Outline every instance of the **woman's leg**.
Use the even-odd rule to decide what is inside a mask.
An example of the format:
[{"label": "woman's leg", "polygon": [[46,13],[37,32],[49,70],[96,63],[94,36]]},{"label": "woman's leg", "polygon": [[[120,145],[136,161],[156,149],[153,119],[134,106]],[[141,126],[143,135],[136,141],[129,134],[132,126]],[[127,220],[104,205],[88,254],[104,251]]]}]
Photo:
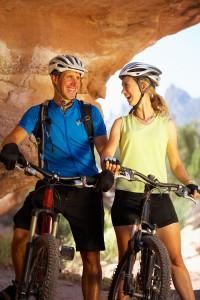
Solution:
[{"label": "woman's leg", "polygon": [[174,223],[167,226],[158,229],[157,231],[158,237],[162,240],[166,247],[168,251],[171,260],[172,266],[172,277],[174,285],[182,300],[195,300],[195,298],[190,278],[182,257],[181,250],[181,246],[180,227],[178,223]]},{"label": "woman's leg", "polygon": [[[117,242],[118,248],[118,260],[120,261],[127,249],[128,245],[128,241],[130,240],[132,233],[133,225],[129,225],[125,226],[116,226],[114,227],[116,235]],[[123,292],[123,280],[120,284],[120,287],[118,291],[118,296],[117,300],[128,300],[130,299],[129,296],[125,296]]]},{"label": "woman's leg", "polygon": [[119,261],[125,253],[127,249],[128,245],[128,241],[130,240],[132,234],[133,226],[134,225],[128,225],[124,226],[115,226],[114,228],[116,235],[117,242],[118,248],[118,253]]}]

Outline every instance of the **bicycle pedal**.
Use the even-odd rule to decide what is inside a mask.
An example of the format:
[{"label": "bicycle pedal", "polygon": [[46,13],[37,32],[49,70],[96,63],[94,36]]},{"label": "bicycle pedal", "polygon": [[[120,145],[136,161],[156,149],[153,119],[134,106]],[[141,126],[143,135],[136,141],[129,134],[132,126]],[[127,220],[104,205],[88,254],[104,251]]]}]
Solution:
[{"label": "bicycle pedal", "polygon": [[62,245],[60,251],[61,257],[63,260],[67,260],[69,261],[73,260],[75,254],[75,250],[74,247],[73,247]]}]

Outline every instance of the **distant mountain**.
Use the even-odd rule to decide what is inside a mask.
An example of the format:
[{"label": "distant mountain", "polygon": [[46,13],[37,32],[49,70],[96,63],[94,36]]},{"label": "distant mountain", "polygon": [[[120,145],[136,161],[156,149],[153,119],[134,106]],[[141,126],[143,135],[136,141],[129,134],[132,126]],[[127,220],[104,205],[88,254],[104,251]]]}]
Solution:
[{"label": "distant mountain", "polygon": [[[189,123],[193,121],[200,121],[200,98],[193,98],[185,91],[171,84],[167,89],[165,93],[164,99],[165,99],[169,107],[170,113],[175,120],[177,126],[181,126]],[[116,98],[112,106],[106,112],[105,120],[108,131],[109,131],[115,119],[121,116],[128,114],[131,108],[128,104],[126,100],[122,101],[118,101],[116,104]],[[118,109],[115,108],[117,104]]]},{"label": "distant mountain", "polygon": [[200,97],[198,98],[193,98],[185,91],[172,85],[170,85],[166,91],[165,95],[165,99],[167,103],[170,110],[171,115],[173,116],[175,120],[177,125],[180,126],[184,125],[193,121],[199,120],[200,122]]}]

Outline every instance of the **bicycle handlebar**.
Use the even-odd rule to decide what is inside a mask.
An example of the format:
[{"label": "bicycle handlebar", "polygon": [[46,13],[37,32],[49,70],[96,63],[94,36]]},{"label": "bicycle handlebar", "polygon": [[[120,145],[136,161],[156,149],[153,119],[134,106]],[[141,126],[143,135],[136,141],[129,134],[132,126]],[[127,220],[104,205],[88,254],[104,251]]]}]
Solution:
[{"label": "bicycle handlebar", "polygon": [[[168,191],[172,191],[176,193],[177,196],[182,197],[189,199],[195,203],[197,202],[188,194],[190,194],[190,190],[187,186],[182,184],[168,183],[164,183],[159,181],[155,176],[151,175],[146,176],[143,174],[135,170],[129,168],[123,167],[121,167],[118,174],[117,173],[116,178],[123,178],[129,181],[132,181],[137,180],[137,176],[138,177],[143,180],[147,183],[156,188],[167,189]],[[200,186],[198,186],[198,192],[200,192]]]},{"label": "bicycle handlebar", "polygon": [[25,175],[26,174],[41,178],[38,176],[38,172],[39,173],[52,181],[60,182],[64,184],[70,184],[73,180],[73,186],[93,187],[95,187],[95,183],[96,185],[98,175],[96,176],[75,176],[69,177],[59,176],[58,174],[49,172],[44,170],[41,168],[28,161],[26,161],[26,164],[22,164],[18,163],[16,164],[16,168],[24,171]]},{"label": "bicycle handlebar", "polygon": [[[32,175],[39,178],[38,173],[51,180],[59,182],[66,184],[71,182],[69,181],[73,181],[73,186],[91,187],[95,187],[97,181],[98,175],[94,176],[80,176],[64,177],[57,174],[48,172],[28,161],[24,163],[19,162],[16,164],[16,168],[23,170],[25,174]],[[191,200],[196,203],[196,202],[193,198],[189,196],[191,190],[186,186],[182,184],[169,183],[165,183],[161,182],[153,175],[149,175],[147,176],[137,171],[130,168],[124,167],[122,166],[119,171],[115,178],[123,178],[129,181],[135,181],[138,177],[146,182],[156,188],[160,188],[175,192],[177,196],[187,198]],[[200,194],[200,186],[198,186],[198,191]],[[0,156],[0,162],[1,160],[1,154]]]}]

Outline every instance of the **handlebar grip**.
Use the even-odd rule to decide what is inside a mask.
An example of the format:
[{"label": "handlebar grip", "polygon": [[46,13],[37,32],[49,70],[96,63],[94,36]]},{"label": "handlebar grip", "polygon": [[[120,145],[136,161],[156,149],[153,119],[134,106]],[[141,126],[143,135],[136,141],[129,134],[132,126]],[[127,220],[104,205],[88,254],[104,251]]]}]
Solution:
[{"label": "handlebar grip", "polygon": [[4,163],[3,162],[3,157],[0,151],[0,162]]},{"label": "handlebar grip", "polygon": [[28,163],[22,155],[17,161],[18,164],[23,167],[26,167]]}]

